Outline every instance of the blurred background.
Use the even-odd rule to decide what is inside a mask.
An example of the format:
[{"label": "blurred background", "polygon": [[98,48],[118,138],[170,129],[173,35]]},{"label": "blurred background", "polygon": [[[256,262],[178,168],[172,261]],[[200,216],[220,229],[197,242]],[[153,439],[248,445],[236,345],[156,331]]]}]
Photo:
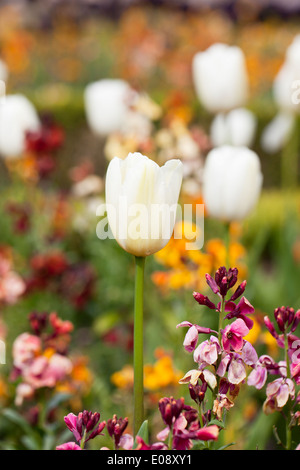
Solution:
[{"label": "blurred background", "polygon": [[[0,230],[1,314],[0,335],[6,343],[6,364],[0,368],[0,448],[53,448],[64,440],[63,416],[70,411],[77,413],[83,408],[101,412],[102,419],[108,419],[114,413],[131,418],[132,398],[132,318],[134,267],[133,260],[112,240],[100,241],[96,235],[96,208],[104,199],[104,177],[108,162],[115,156],[124,157],[130,152],[139,151],[162,164],[170,158],[182,158],[186,169],[180,201],[192,204],[203,203],[202,178],[206,156],[221,137],[211,132],[215,115],[204,107],[196,92],[192,67],[194,55],[217,43],[238,46],[243,51],[248,76],[249,92],[245,106],[255,121],[255,130],[247,145],[259,155],[263,178],[263,188],[255,209],[244,220],[230,223],[230,265],[238,267],[241,280],[247,279],[246,296],[256,309],[255,325],[250,338],[260,353],[272,354],[279,361],[282,353],[263,327],[263,317],[282,305],[300,308],[300,261],[299,120],[297,108],[281,107],[274,93],[274,82],[287,58],[287,51],[300,32],[300,3],[296,0],[12,0],[0,0],[0,77],[6,84],[6,97],[1,98],[3,109],[9,104],[7,124],[0,132]],[[145,317],[147,411],[153,420],[153,436],[160,425],[156,412],[158,398],[171,395],[189,398],[185,386],[178,386],[178,379],[193,367],[193,359],[181,347],[185,332],[175,328],[183,319],[212,328],[217,320],[194,302],[192,292],[196,290],[206,294],[205,272],[212,273],[227,261],[224,224],[206,213],[204,248],[199,252],[186,252],[183,244],[173,239],[163,251],[147,260]],[[39,336],[33,316],[53,312],[73,325],[73,331],[54,345],[45,340],[38,354],[49,359],[55,351],[71,361],[70,369],[48,386],[38,382],[29,394],[17,386],[27,382],[17,361],[19,353],[13,342],[25,332]],[[225,445],[235,441],[234,449],[276,448],[276,442],[272,432],[272,426],[283,427],[279,413],[266,417],[261,410],[266,392],[243,387],[228,420]],[[99,133],[89,111],[86,96],[87,86],[102,79],[124,80],[130,89],[126,126]],[[300,78],[300,49],[295,46],[296,68],[294,79]]]}]

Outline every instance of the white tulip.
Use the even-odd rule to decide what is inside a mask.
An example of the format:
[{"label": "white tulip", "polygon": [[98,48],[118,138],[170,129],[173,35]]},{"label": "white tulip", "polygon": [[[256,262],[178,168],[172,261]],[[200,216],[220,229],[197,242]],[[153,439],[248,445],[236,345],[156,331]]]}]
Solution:
[{"label": "white tulip", "polygon": [[8,78],[8,74],[9,74],[7,65],[1,60],[0,61],[0,80],[3,80],[1,81],[6,82]]},{"label": "white tulip", "polygon": [[[300,104],[293,99],[295,87],[299,90],[300,82],[300,35],[296,35],[292,43],[287,49],[284,63],[276,76],[273,85],[273,92],[275,101],[281,110],[292,111],[296,113],[300,113]],[[297,97],[297,90],[295,94]]]},{"label": "white tulip", "polygon": [[258,200],[261,190],[263,178],[261,171],[260,161],[256,153],[245,147],[222,146],[212,150],[207,156],[204,167],[203,178],[203,193],[204,203],[209,214],[213,217],[226,221],[242,220],[247,216],[254,207]]},{"label": "white tulip", "polygon": [[217,114],[212,123],[210,133],[210,137],[214,147],[225,145],[242,146],[250,147],[252,144],[254,139],[257,123],[255,115],[250,111],[244,108],[237,108],[226,114],[222,113]]},{"label": "white tulip", "polygon": [[147,157],[139,153],[131,153],[123,160],[116,157],[109,164],[106,176],[106,207],[109,225],[115,238],[122,248],[133,255],[140,257],[147,256],[160,250],[167,244],[172,235],[174,227],[178,200],[182,179],[182,164],[180,160],[169,160],[164,166],[160,167]]},{"label": "white tulip", "polygon": [[239,47],[216,43],[203,52],[199,52],[194,56],[192,69],[195,88],[200,101],[207,110],[213,113],[228,111],[237,107],[243,106],[246,102],[248,95],[248,79],[244,55],[242,51]]},{"label": "white tulip", "polygon": [[26,148],[26,132],[30,131],[34,132],[40,129],[40,121],[37,113],[32,103],[24,96],[20,94],[8,95],[1,100],[0,109],[0,153],[3,158],[13,159],[21,157]]},{"label": "white tulip", "polygon": [[294,113],[282,111],[278,113],[266,127],[263,132],[261,138],[261,143],[263,150],[269,153],[275,153],[279,151],[287,142],[292,132],[294,126],[295,118]]},{"label": "white tulip", "polygon": [[267,126],[262,134],[261,143],[264,150],[270,153],[274,153],[282,149],[291,135],[295,121],[296,115],[300,113],[300,35],[297,35],[286,51],[285,60],[274,80],[273,87],[273,93],[274,99],[280,111]]},{"label": "white tulip", "polygon": [[85,110],[88,123],[93,132],[98,135],[105,136],[113,132],[119,131],[126,121],[126,117],[131,104],[136,96],[136,92],[131,88],[127,82],[119,79],[103,79],[88,85],[85,90],[84,95]]}]

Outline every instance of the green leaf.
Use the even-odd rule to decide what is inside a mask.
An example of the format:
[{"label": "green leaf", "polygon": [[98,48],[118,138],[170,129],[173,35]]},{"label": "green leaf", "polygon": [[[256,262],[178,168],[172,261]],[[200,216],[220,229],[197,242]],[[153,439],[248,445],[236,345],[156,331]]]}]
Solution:
[{"label": "green leaf", "polygon": [[224,450],[229,447],[236,444],[234,443],[236,442],[232,442],[232,443],[227,444],[223,446],[222,446],[216,450]]},{"label": "green leaf", "polygon": [[54,395],[48,403],[46,407],[46,415],[56,408],[65,401],[69,399],[71,396],[71,394],[67,393],[58,393]]},{"label": "green leaf", "polygon": [[225,424],[223,422],[216,419],[214,419],[210,421],[209,424],[210,425],[216,425],[222,428],[225,428]]},{"label": "green leaf", "polygon": [[36,449],[36,450],[40,448],[40,436],[29,424],[26,419],[22,417],[19,413],[12,409],[7,408],[0,413],[12,423],[22,430],[25,435],[21,440],[25,447],[29,449]]},{"label": "green leaf", "polygon": [[[145,420],[142,424],[137,434],[137,436],[141,437],[146,444],[150,443],[149,442],[149,433],[148,424],[148,420]],[[136,439],[135,439],[133,448],[135,449],[137,445]]]},{"label": "green leaf", "polygon": [[29,424],[19,413],[12,409],[7,408],[0,413],[11,422],[19,427],[26,433],[32,433],[32,430]]}]

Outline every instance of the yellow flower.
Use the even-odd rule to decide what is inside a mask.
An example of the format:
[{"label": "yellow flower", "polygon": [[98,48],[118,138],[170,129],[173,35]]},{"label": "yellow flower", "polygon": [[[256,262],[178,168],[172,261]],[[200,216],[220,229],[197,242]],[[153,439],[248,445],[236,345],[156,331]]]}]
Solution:
[{"label": "yellow flower", "polygon": [[[154,364],[146,364],[144,367],[144,381],[145,389],[152,391],[158,390],[166,387],[178,385],[178,382],[183,372],[174,369],[172,358],[159,347],[155,352],[157,360]],[[126,365],[120,370],[111,375],[111,382],[119,389],[129,389],[133,387],[133,381],[134,377],[133,368],[131,365]]]},{"label": "yellow flower", "polygon": [[111,377],[111,382],[118,388],[123,389],[127,388],[131,388],[133,387],[134,375],[133,367],[129,365],[125,365],[121,370],[114,373]]}]

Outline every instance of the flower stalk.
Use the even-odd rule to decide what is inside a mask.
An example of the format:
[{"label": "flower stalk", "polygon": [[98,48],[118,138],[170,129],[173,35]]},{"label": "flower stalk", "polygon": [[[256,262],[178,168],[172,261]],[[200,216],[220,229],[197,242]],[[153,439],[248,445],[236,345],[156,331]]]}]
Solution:
[{"label": "flower stalk", "polygon": [[133,360],[134,364],[134,432],[135,436],[143,423],[144,415],[144,395],[143,372],[143,305],[144,283],[144,277],[145,257],[135,257],[136,266],[135,275],[135,291],[134,314],[134,356]]}]

